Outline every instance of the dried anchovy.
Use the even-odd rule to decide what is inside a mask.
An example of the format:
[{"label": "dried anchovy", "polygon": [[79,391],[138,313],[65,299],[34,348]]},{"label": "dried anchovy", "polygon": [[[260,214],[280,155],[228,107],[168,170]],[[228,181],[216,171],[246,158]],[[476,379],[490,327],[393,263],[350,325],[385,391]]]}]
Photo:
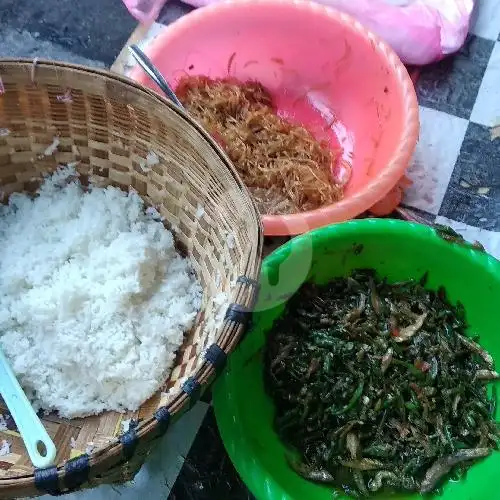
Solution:
[{"label": "dried anchovy", "polygon": [[475,375],[475,377],[479,380],[496,380],[500,378],[500,374],[497,372],[493,370],[478,370]]},{"label": "dried anchovy", "polygon": [[399,483],[398,477],[393,472],[385,471],[379,471],[375,476],[370,482],[368,486],[370,491],[374,492],[380,490],[383,485],[383,481],[390,480],[394,485]]},{"label": "dried anchovy", "polygon": [[462,335],[458,334],[458,339],[467,347],[481,356],[485,361],[492,370],[494,366],[494,361],[491,355],[475,342],[472,340]]},{"label": "dried anchovy", "polygon": [[421,485],[420,490],[421,493],[428,493],[432,491],[440,479],[447,474],[448,474],[453,467],[462,462],[483,458],[491,454],[491,450],[487,448],[477,448],[458,451],[452,455],[438,459],[426,473],[425,477]]},{"label": "dried anchovy", "polygon": [[425,290],[426,279],[389,284],[378,279],[372,270],[359,270],[348,277],[336,279],[326,285],[305,284],[289,302],[285,313],[271,328],[265,350],[265,385],[276,406],[275,427],[281,438],[300,453],[300,462],[291,465],[300,475],[313,481],[330,483],[350,494],[365,496],[383,489],[422,492],[433,491],[451,472],[464,470],[469,463],[497,448],[500,427],[494,420],[496,409],[496,389],[488,396],[487,383],[498,378],[491,355],[478,344],[476,339],[468,336],[464,308],[459,304],[451,306],[442,287],[437,292]]},{"label": "dried anchovy", "polygon": [[311,467],[308,467],[291,459],[288,459],[288,462],[291,468],[301,476],[308,480],[315,482],[328,484],[334,482],[334,478],[327,470],[323,469],[315,469]]},{"label": "dried anchovy", "polygon": [[373,470],[378,470],[384,467],[384,464],[379,461],[371,459],[363,459],[355,461],[348,461],[340,460],[339,462],[345,467],[352,469],[360,470],[364,471]]},{"label": "dried anchovy", "polygon": [[414,323],[404,328],[399,331],[399,335],[395,336],[395,342],[403,342],[407,341],[413,337],[422,327],[426,318],[427,314],[428,313],[424,313],[420,315]]},{"label": "dried anchovy", "polygon": [[450,227],[445,225],[438,224],[434,224],[434,228],[438,236],[446,241],[470,248],[481,252],[485,252],[484,246],[478,241],[471,243],[467,242],[462,236]]}]

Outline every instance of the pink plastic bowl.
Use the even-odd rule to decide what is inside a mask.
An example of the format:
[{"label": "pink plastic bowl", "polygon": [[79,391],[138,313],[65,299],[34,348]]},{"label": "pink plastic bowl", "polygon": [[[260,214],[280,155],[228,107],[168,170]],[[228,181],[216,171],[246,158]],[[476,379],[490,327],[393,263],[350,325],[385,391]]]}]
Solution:
[{"label": "pink plastic bowl", "polygon": [[[350,16],[315,3],[284,0],[229,0],[196,10],[173,23],[148,46],[147,54],[174,88],[182,75],[206,75],[212,77],[233,76],[240,80],[257,79],[272,93],[281,114],[306,126],[320,139],[328,139],[333,147],[341,147],[342,153],[332,172],[338,176],[345,172],[345,166],[352,167],[352,174],[345,188],[345,196],[341,201],[312,211],[282,216],[262,216],[266,235],[294,235],[331,223],[350,219],[369,209],[396,187],[404,174],[415,147],[419,126],[417,101],[413,85],[406,70],[392,49]],[[143,84],[160,91],[137,66],[132,73],[133,78]]]}]

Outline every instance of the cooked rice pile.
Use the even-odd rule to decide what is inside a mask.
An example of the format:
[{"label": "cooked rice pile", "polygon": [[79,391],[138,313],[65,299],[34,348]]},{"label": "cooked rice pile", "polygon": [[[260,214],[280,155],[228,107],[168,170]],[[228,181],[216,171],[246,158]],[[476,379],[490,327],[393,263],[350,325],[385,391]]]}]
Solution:
[{"label": "cooked rice pile", "polygon": [[177,350],[183,341],[183,333],[191,327],[201,303],[202,289],[192,273],[189,261],[177,255],[172,234],[145,212],[141,198],[136,193],[125,193],[115,187],[82,189],[74,170],[66,168],[46,179],[35,199],[19,194],[11,195],[8,206],[0,207],[0,343],[20,382],[36,409],[57,410],[61,416],[72,417],[99,413],[105,410],[135,410],[159,389],[168,376]]},{"label": "cooked rice pile", "polygon": [[339,200],[342,196],[342,187],[334,184],[331,178],[331,169],[334,159],[328,144],[318,141],[304,127],[292,124],[276,114],[271,96],[262,85],[256,82],[241,83],[233,79],[212,80],[206,77],[183,77],[176,90],[178,97],[187,109],[220,144],[233,162],[256,201],[261,213],[270,214],[283,214],[311,210]]}]

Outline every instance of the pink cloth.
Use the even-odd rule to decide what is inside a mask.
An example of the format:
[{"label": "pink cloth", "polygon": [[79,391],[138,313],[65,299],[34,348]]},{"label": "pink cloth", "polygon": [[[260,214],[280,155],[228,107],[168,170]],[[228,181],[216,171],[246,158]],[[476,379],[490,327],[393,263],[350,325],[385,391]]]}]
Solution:
[{"label": "pink cloth", "polygon": [[[436,61],[460,49],[464,42],[467,35],[474,4],[474,0],[315,0],[319,3],[332,7],[350,14],[389,43],[398,54],[404,63],[412,65],[422,65]],[[189,4],[196,7],[208,5],[223,0],[183,0]]]}]

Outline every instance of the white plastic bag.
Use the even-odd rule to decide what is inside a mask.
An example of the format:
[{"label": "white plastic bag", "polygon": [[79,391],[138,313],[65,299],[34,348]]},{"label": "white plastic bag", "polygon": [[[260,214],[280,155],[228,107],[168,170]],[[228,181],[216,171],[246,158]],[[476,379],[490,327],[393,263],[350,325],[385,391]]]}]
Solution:
[{"label": "white plastic bag", "polygon": [[[330,6],[350,14],[389,43],[398,54],[404,63],[412,65],[424,65],[441,59],[447,55],[455,52],[461,48],[467,35],[471,16],[473,10],[474,0],[315,0],[324,5]],[[221,0],[183,0],[188,4],[198,7],[215,3]]]}]

